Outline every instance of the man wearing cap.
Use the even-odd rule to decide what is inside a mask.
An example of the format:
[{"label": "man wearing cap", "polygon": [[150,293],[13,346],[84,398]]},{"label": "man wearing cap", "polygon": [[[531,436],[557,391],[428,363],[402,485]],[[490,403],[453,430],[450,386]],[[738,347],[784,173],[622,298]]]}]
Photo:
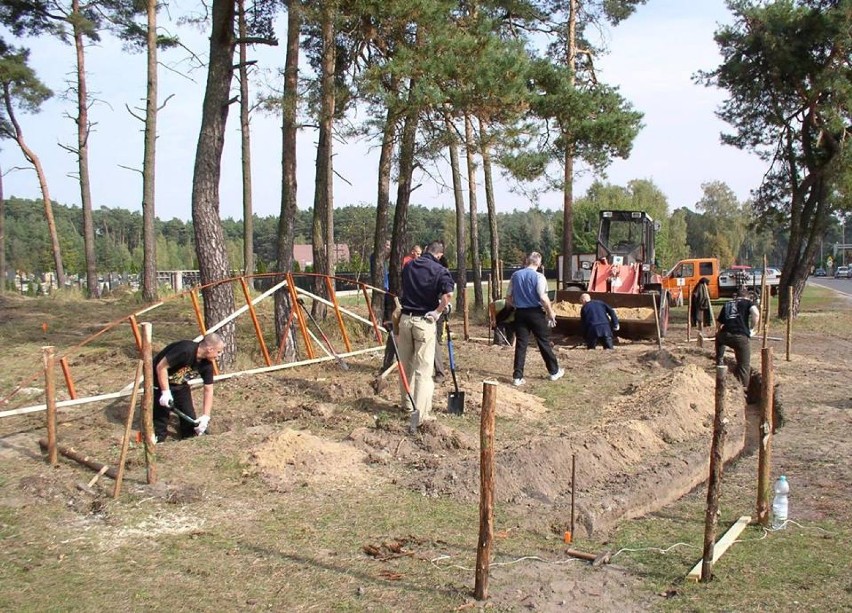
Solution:
[{"label": "man wearing cap", "polygon": [[436,323],[451,301],[455,284],[448,269],[441,265],[439,261],[444,251],[444,245],[439,241],[433,241],[421,256],[406,264],[402,270],[402,292],[401,303],[402,311],[399,324],[398,345],[400,363],[408,379],[414,407],[411,403],[401,381],[402,405],[412,412],[409,428],[414,434],[422,423],[432,420],[432,399],[434,391],[433,371],[436,347]]}]

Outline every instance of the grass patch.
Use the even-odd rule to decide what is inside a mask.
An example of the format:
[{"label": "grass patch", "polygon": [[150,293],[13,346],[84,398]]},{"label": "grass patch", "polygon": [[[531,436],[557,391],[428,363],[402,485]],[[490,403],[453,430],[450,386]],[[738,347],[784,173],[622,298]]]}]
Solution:
[{"label": "grass patch", "polygon": [[[659,611],[772,611],[779,610],[844,611],[852,607],[852,584],[848,576],[848,550],[852,533],[848,527],[831,522],[811,523],[801,526],[790,523],[785,530],[768,532],[757,526],[749,526],[714,566],[712,582],[704,584],[684,580],[685,576],[702,555],[703,539],[703,510],[700,497],[694,495],[669,509],[666,513],[622,524],[610,546],[614,549],[639,549],[644,551],[626,551],[617,557],[617,561],[642,578],[648,590],[656,594],[669,593],[672,597],[659,601]],[[728,510],[720,520],[717,539],[738,519]]]}]

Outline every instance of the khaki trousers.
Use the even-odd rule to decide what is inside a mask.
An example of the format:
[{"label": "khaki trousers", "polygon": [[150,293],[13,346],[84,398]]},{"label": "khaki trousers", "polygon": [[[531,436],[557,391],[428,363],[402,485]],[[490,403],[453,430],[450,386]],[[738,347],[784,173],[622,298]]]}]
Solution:
[{"label": "khaki trousers", "polygon": [[421,423],[432,419],[432,399],[434,391],[433,370],[436,346],[436,323],[421,316],[402,315],[400,322],[398,341],[399,358],[409,382],[415,406],[412,408],[400,377],[400,387],[402,398],[402,406],[413,412],[410,424],[415,428]]}]

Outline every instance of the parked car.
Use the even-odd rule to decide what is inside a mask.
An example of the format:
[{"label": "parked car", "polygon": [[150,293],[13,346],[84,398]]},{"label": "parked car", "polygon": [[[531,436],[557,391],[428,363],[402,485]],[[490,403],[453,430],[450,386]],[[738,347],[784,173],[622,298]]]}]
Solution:
[{"label": "parked car", "polygon": [[849,266],[839,266],[835,269],[834,278],[849,278]]},{"label": "parked car", "polygon": [[[768,280],[776,279],[780,278],[781,274],[780,270],[776,268],[767,267],[766,270]],[[763,274],[763,268],[756,268],[751,270],[749,275],[761,278]]]},{"label": "parked car", "polygon": [[821,268],[817,268],[814,272],[814,276],[817,277],[826,277],[827,275],[826,271],[824,268],[820,267]]}]

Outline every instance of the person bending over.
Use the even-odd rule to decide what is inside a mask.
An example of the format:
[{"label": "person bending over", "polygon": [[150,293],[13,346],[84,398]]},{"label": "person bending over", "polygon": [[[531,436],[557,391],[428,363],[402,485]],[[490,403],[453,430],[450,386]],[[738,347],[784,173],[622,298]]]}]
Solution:
[{"label": "person bending over", "polygon": [[[157,442],[164,442],[167,437],[167,428],[172,407],[184,415],[179,415],[181,437],[186,438],[203,434],[206,430],[210,420],[213,402],[213,360],[223,351],[224,343],[219,334],[211,333],[204,337],[202,341],[182,340],[171,343],[161,350],[153,359],[154,383],[154,400],[153,423]],[[203,399],[202,414],[197,420],[188,380],[201,377],[203,384]]]}]

